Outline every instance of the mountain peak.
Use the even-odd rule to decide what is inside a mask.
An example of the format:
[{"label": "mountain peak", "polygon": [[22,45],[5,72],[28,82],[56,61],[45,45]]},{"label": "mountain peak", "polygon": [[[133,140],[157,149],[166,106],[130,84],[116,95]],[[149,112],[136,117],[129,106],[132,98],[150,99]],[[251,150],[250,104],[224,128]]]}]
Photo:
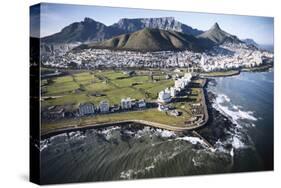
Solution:
[{"label": "mountain peak", "polygon": [[241,41],[234,35],[232,35],[228,33],[221,29],[217,22],[211,27],[211,28],[198,36],[200,38],[204,38],[212,41],[216,44],[221,44],[225,42],[230,43],[241,43]]},{"label": "mountain peak", "polygon": [[84,22],[89,23],[90,22],[94,22],[94,20],[92,18],[86,17],[84,18]]},{"label": "mountain peak", "polygon": [[221,29],[218,23],[216,21],[213,26],[212,25],[211,30],[221,30]]}]

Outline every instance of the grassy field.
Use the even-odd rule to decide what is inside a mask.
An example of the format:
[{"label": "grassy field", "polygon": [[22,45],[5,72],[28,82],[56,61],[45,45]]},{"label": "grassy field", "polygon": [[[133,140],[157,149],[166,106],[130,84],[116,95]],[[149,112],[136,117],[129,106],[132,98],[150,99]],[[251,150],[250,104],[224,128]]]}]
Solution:
[{"label": "grassy field", "polygon": [[[105,99],[109,101],[111,105],[120,103],[121,98],[130,97],[136,99],[145,99],[148,101],[157,99],[158,93],[162,90],[173,85],[174,85],[174,80],[166,80],[164,76],[159,76],[156,81],[151,79],[150,75],[139,75],[129,76],[119,71],[88,71],[84,72],[75,72],[64,76],[52,78],[44,82],[43,86],[45,91],[42,96],[44,97],[56,96],[57,97],[42,101],[42,108],[55,105],[67,105],[69,104],[76,107],[81,103],[86,102],[92,102],[97,105],[101,100]],[[99,123],[105,123],[123,120],[143,120],[165,124],[173,126],[181,127],[185,126],[184,122],[189,120],[192,115],[189,103],[199,102],[201,101],[202,95],[200,88],[191,88],[191,94],[180,99],[179,101],[171,103],[170,105],[176,108],[181,114],[181,116],[175,117],[159,111],[156,108],[139,111],[133,111],[117,113],[111,113],[103,115],[97,115],[89,117],[84,117],[77,119],[65,119],[48,122],[43,121],[41,131],[44,133],[57,129],[75,126],[82,126],[91,125]],[[102,94],[100,97],[93,94]],[[195,81],[200,83],[202,80]]]},{"label": "grassy field", "polygon": [[[65,76],[58,77],[49,79],[48,84],[44,84],[43,88],[45,92],[41,95],[44,97],[49,96],[61,96],[59,97],[46,100],[42,101],[42,107],[45,107],[55,105],[64,105],[69,104],[73,105],[79,103],[88,102],[92,102],[96,104],[105,99],[109,101],[111,105],[112,104],[119,104],[121,99],[126,97],[130,97],[136,99],[140,99],[153,100],[157,98],[158,92],[164,89],[173,85],[173,80],[169,80],[163,79],[158,81],[154,81],[148,76],[140,76],[136,75],[131,77],[125,74],[120,71],[87,71],[89,72],[75,73]],[[99,94],[102,95],[98,97],[94,94]]]},{"label": "grassy field", "polygon": [[104,123],[125,120],[143,120],[160,123],[178,127],[184,127],[184,122],[188,120],[190,118],[191,114],[186,112],[186,110],[179,110],[183,113],[181,116],[177,117],[171,116],[159,111],[156,109],[146,109],[148,110],[140,111],[132,111],[119,113],[115,113],[103,115],[98,115],[89,117],[85,117],[78,119],[73,119],[61,120],[54,122],[42,123],[41,133],[46,133],[57,129],[68,128],[72,126],[78,126],[82,127],[88,125],[92,125],[100,123]]},{"label": "grassy field", "polygon": [[273,65],[271,64],[267,64],[265,65],[264,65],[256,67],[247,68],[243,68],[242,71],[249,72],[254,71],[252,72],[264,71],[268,70],[268,69],[273,67]]},{"label": "grassy field", "polygon": [[231,76],[236,75],[240,73],[238,70],[231,70],[227,71],[213,72],[211,72],[200,74],[203,76],[212,77]]},{"label": "grassy field", "polygon": [[[43,108],[55,105],[70,105],[76,108],[78,107],[79,103],[87,102],[91,102],[97,105],[100,101],[105,99],[109,101],[110,105],[119,104],[122,98],[129,97],[136,99],[145,99],[149,101],[157,99],[158,94],[161,90],[174,85],[174,81],[171,79],[167,80],[165,77],[160,75],[157,80],[152,80],[149,74],[145,75],[143,74],[139,75],[129,76],[120,71],[85,71],[83,72],[72,72],[67,75],[48,79],[41,85],[44,90],[43,97],[53,97],[41,102]],[[181,97],[178,101],[169,104],[176,108],[182,115],[175,117],[159,111],[155,108],[146,109],[141,111],[132,111],[117,113],[101,114],[92,116],[73,119],[65,119],[53,121],[43,121],[41,129],[42,133],[46,133],[57,129],[98,124],[124,120],[143,120],[165,124],[172,126],[181,127],[185,126],[184,123],[189,120],[192,115],[189,103],[201,102],[202,96],[201,90],[195,87],[190,89],[190,95]],[[196,80],[195,83],[201,83],[203,80]]]}]

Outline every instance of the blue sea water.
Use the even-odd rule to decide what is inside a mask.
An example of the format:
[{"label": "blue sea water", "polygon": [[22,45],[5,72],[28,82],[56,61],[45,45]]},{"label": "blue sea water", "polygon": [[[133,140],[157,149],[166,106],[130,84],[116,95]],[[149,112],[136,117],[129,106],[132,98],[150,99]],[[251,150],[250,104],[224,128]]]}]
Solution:
[{"label": "blue sea water", "polygon": [[269,71],[267,72],[243,72],[239,75],[231,77],[217,78],[215,79],[217,83],[215,87],[211,87],[208,89],[217,94],[216,102],[214,105],[219,111],[227,116],[234,123],[238,125],[240,131],[245,132],[250,139],[252,143],[242,143],[247,145],[252,144],[260,158],[261,165],[263,169],[273,169],[273,133],[274,127],[273,123],[274,115],[274,71]]}]

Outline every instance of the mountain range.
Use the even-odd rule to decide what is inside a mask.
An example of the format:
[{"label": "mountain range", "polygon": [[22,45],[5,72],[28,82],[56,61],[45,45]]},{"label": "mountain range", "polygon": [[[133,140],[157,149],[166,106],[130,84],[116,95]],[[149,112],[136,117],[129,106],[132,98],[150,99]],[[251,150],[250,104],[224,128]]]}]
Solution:
[{"label": "mountain range", "polygon": [[204,39],[199,39],[192,35],[187,34],[180,32],[170,30],[166,30],[153,28],[145,28],[135,32],[127,34],[120,35],[104,41],[82,45],[74,49],[76,50],[88,48],[98,48],[120,50],[147,51],[175,50],[183,50],[202,51],[208,48],[213,44],[208,41]]},{"label": "mountain range", "polygon": [[41,47],[47,51],[51,52],[53,51],[48,49],[54,49],[54,46],[59,46],[60,50],[65,48],[60,45],[67,45],[66,49],[73,48],[68,45],[76,43],[72,47],[79,46],[74,49],[95,48],[105,48],[119,50],[155,51],[164,50],[182,50],[186,49],[196,51],[200,51],[205,50],[215,45],[220,45],[225,43],[246,44],[248,40],[244,42],[237,37],[221,29],[218,23],[216,23],[207,31],[203,31],[195,29],[176,20],[172,17],[162,17],[160,18],[142,18],[130,19],[124,18],[109,26],[107,26],[90,18],[86,18],[80,22],[75,22],[65,27],[59,32],[41,39],[42,43]]},{"label": "mountain range", "polygon": [[159,18],[149,18],[127,19],[125,18],[120,20],[116,23],[109,26],[107,26],[104,24],[96,21],[90,18],[86,18],[80,22],[75,22],[65,27],[59,32],[49,36],[42,38],[42,42],[47,43],[59,44],[64,43],[73,43],[77,42],[81,43],[97,41],[101,41],[107,39],[123,34],[131,33],[145,28],[156,28],[160,29],[177,31],[196,36],[197,35],[203,33],[203,31],[198,30],[184,24],[176,20],[172,17],[163,17]]}]

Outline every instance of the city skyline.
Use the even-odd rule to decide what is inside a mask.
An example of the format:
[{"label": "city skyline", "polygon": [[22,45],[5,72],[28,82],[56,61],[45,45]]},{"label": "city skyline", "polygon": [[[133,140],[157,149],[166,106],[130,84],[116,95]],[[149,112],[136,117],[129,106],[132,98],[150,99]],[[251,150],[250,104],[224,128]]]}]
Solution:
[{"label": "city skyline", "polygon": [[[204,13],[191,12],[173,11],[151,10],[146,9],[124,8],[107,7],[97,6],[74,5],[64,4],[42,4],[41,5],[41,31],[40,36],[43,37],[59,32],[65,27],[71,23],[83,21],[85,17],[91,18],[108,26],[113,24],[124,18],[144,18],[167,17],[173,17],[184,24],[200,30],[207,31],[216,21],[222,29],[237,36],[241,39],[251,38],[260,44],[267,44],[272,45],[274,42],[274,18],[270,17],[246,16],[222,14]],[[31,13],[31,18],[39,21],[39,17]]]}]

